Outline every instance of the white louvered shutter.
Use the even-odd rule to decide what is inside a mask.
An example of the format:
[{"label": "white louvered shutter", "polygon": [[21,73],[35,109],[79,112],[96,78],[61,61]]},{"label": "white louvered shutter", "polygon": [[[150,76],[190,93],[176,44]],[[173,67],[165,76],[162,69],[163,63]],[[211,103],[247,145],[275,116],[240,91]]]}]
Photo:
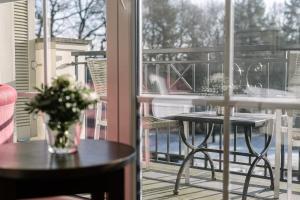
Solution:
[{"label": "white louvered shutter", "polygon": [[[27,0],[22,0],[14,2],[14,27],[15,49],[15,73],[16,87],[17,91],[29,91],[29,64],[28,41],[28,4]],[[26,139],[30,136],[30,115],[24,110],[25,104],[28,100],[27,98],[18,98],[16,106],[16,122],[18,138],[19,140]]]}]

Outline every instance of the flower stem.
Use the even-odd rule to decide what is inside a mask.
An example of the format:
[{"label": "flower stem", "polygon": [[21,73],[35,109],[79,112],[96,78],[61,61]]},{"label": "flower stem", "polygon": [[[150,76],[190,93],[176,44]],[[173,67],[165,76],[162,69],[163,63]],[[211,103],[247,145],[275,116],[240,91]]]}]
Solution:
[{"label": "flower stem", "polygon": [[55,139],[55,147],[60,148],[66,148],[66,144],[68,143],[68,137],[64,132],[60,132],[60,134],[59,132]]}]

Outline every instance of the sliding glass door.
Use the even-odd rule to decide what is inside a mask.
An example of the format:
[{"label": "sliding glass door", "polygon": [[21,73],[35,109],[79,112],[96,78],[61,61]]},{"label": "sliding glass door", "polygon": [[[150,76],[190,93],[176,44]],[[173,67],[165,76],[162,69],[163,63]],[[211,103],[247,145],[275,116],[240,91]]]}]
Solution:
[{"label": "sliding glass door", "polygon": [[[299,132],[298,110],[300,105],[298,86],[299,78],[297,68],[300,64],[298,53],[300,46],[299,16],[300,2],[295,0],[270,1],[264,0],[226,0],[203,1],[181,0],[143,0],[139,17],[141,21],[141,41],[142,53],[139,69],[139,89],[140,127],[142,178],[142,195],[144,199],[185,198],[237,199],[278,197],[282,199],[291,198],[292,188],[296,199],[298,192],[298,161],[297,136]],[[288,188],[285,183],[288,179]]]},{"label": "sliding glass door", "polygon": [[[209,120],[209,116],[217,109],[217,105],[211,105],[210,100],[224,101],[223,83],[224,65],[224,34],[225,0],[212,1],[172,0],[161,1],[157,0],[143,0],[141,16],[142,22],[142,58],[139,69],[140,81],[140,109],[141,121],[140,125],[142,145],[142,191],[144,199],[183,198],[181,199],[200,198],[211,196],[217,199],[222,199],[223,193],[223,182],[224,178],[222,172],[225,164],[223,158],[224,124],[213,124],[215,119]],[[196,118],[192,115],[199,112],[199,118]]]}]

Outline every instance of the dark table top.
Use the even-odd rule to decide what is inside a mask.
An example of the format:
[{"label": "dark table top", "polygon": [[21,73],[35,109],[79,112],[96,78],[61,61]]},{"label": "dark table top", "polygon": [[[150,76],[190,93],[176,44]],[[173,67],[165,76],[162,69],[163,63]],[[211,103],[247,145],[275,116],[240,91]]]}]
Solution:
[{"label": "dark table top", "polygon": [[[269,114],[253,113],[234,113],[234,115],[230,116],[230,120],[233,125],[239,125],[243,126],[248,125],[255,127],[259,127],[265,125],[266,122],[274,119],[274,115]],[[185,113],[167,117],[169,119],[183,121],[204,122],[208,122],[218,124],[223,124],[224,118],[224,116],[218,116],[215,111],[211,112],[201,112]]]},{"label": "dark table top", "polygon": [[59,178],[90,175],[109,172],[120,169],[126,165],[129,162],[133,160],[135,156],[135,152],[134,148],[124,144],[100,140],[82,140],[77,153],[65,155],[57,155],[48,153],[46,141],[37,141],[25,143],[20,143],[0,145],[0,178],[14,178],[18,179],[35,178],[54,178],[59,177]]}]

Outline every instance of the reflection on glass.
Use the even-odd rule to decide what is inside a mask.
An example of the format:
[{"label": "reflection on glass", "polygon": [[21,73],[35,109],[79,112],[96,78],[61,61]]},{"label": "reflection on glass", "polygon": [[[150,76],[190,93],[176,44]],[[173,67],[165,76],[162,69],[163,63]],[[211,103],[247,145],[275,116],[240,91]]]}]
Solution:
[{"label": "reflection on glass", "polygon": [[253,1],[245,0],[235,0],[235,62],[240,66],[244,73],[245,80],[243,84],[247,87],[237,95],[259,97],[283,97],[285,96],[293,98],[298,97],[299,79],[297,72],[300,65],[300,56],[298,56],[300,48],[300,35],[299,26],[300,22],[299,15],[299,1],[295,0],[285,0],[275,1],[257,0]]},{"label": "reflection on glass", "polygon": [[167,0],[163,1],[157,0],[145,0],[143,3],[143,56],[143,80],[142,93],[159,94],[156,86],[151,83],[150,77],[154,75],[162,78],[166,84],[166,89],[168,94],[197,94],[205,96],[208,95],[222,95],[218,82],[215,89],[211,82],[210,76],[215,73],[223,73],[221,68],[223,58],[224,30],[223,22],[224,16],[224,0],[207,1],[183,0]]},{"label": "reflection on glass", "polygon": [[[219,125],[215,127],[213,134],[211,130],[213,125],[208,122],[198,122],[192,119],[190,123],[185,122],[186,117],[194,112],[201,112],[206,111],[217,117],[215,107],[203,106],[196,106],[191,99],[200,96],[215,96],[219,99],[223,99],[223,71],[224,49],[224,0],[144,0],[142,13],[143,17],[142,31],[143,63],[140,70],[142,75],[140,88],[143,95],[148,93],[152,97],[149,101],[141,103],[141,124],[143,144],[143,165],[147,170],[143,171],[143,198],[155,199],[172,198],[192,198],[196,195],[205,198],[209,194],[200,189],[196,194],[188,191],[195,187],[206,187],[211,192],[218,190],[215,194],[216,199],[222,199],[222,173],[210,171],[213,168],[223,171],[222,153],[200,151],[196,150],[198,145],[202,148],[209,146],[215,149],[222,149],[223,137],[221,133],[222,129]],[[158,191],[158,195],[146,195],[149,190]],[[168,188],[164,188],[165,181],[171,182]],[[236,74],[240,74],[241,69],[236,65]],[[180,183],[189,183],[186,187],[182,187]],[[201,176],[196,172],[201,167]],[[169,194],[179,194],[173,197]],[[178,116],[184,117],[178,120]],[[207,137],[208,133],[213,137]],[[189,149],[189,145],[195,146]],[[148,187],[149,183],[154,187]],[[189,152],[192,149],[196,151]]]},{"label": "reflection on glass", "polygon": [[[162,96],[170,95],[169,104],[173,94],[180,94],[183,99],[185,95],[206,96],[223,96],[224,38],[224,1],[168,0],[164,1],[154,0],[143,0],[143,51],[142,82],[141,86],[142,93],[156,94],[154,102]],[[300,0],[234,0],[235,22],[234,26],[235,40],[233,75],[233,95],[242,99],[251,100],[253,96],[257,100],[268,98],[298,98],[300,93],[300,12]],[[232,149],[237,152],[231,158],[230,171],[236,175],[231,181],[234,193],[231,197],[239,199],[243,191],[245,177],[256,156],[249,156],[243,126],[233,126],[230,142]],[[169,148],[180,149],[170,141],[176,141],[179,147],[180,141],[173,139],[180,134],[173,130],[175,136],[170,138],[166,130],[149,131],[150,142],[151,162],[157,163],[161,160],[173,165],[172,158],[176,157],[175,163],[181,163],[183,159],[177,155],[170,155],[164,151]],[[255,152],[259,152],[269,145],[267,157],[270,161],[272,167],[274,167],[275,148],[274,141],[269,143],[269,134],[275,131],[271,122],[252,129],[251,141]],[[250,192],[246,195],[254,195],[255,198],[273,194],[269,184],[272,176],[267,159],[259,162],[253,173],[257,176],[265,178],[261,187],[254,189],[250,187],[248,191],[256,190],[259,192]],[[256,121],[258,115],[268,115],[275,111],[261,108],[246,107],[235,108],[235,115],[230,119],[240,115],[248,117],[254,116]],[[191,135],[188,139],[195,142],[201,141],[210,128],[205,124],[192,122],[188,127]],[[215,131],[211,140],[207,145],[209,147],[222,149],[222,127],[215,127]],[[208,169],[209,165],[205,158],[193,159],[192,168]],[[223,166],[221,153],[216,153],[212,156],[217,167],[221,172]],[[205,111],[213,109],[214,115],[216,108],[195,106],[192,111]],[[294,128],[299,127],[299,116],[295,113],[292,118]],[[285,162],[283,162],[280,177],[285,180]],[[282,147],[282,159],[286,154],[286,137],[285,143]],[[211,186],[221,188],[221,184],[207,181]],[[156,115],[148,104],[148,116]],[[293,162],[299,162],[294,148],[293,153]],[[299,176],[293,173],[293,180],[299,183]],[[298,165],[293,164],[293,169],[298,172]]]},{"label": "reflection on glass", "polygon": [[[235,49],[234,62],[240,66],[243,78],[240,84],[244,86],[240,92],[234,94],[235,96],[250,97],[256,97],[256,99],[274,98],[290,100],[290,99],[299,98],[300,77],[298,68],[300,68],[300,31],[299,27],[300,23],[300,0],[235,0],[235,22],[234,26],[235,36]],[[283,122],[281,130],[277,130],[273,128],[273,135],[276,130],[283,139],[282,143],[275,147],[274,139],[270,144],[270,147],[266,156],[270,162],[272,167],[280,170],[280,180],[287,179],[287,174],[290,174],[289,180],[293,179],[294,183],[299,183],[299,174],[298,157],[298,150],[296,151],[296,144],[293,150],[290,148],[292,143],[290,136],[294,139],[300,132],[297,128],[300,124],[298,111],[283,110],[283,116],[277,123]],[[268,163],[260,161],[261,167],[255,167],[253,173],[268,180],[260,181],[260,179],[251,178],[257,185],[250,185],[248,191],[252,191],[249,195],[255,198],[259,198],[274,194],[270,185],[272,178],[272,173],[267,171]],[[252,129],[252,144],[256,151],[260,151],[267,145],[266,127]],[[274,113],[274,110],[259,108],[252,108],[250,106],[243,108],[237,108],[237,112],[259,113]],[[233,148],[242,150],[244,142],[239,141],[238,136],[242,129],[236,128],[233,141]],[[278,199],[287,199],[285,190],[291,188],[291,186],[286,187],[280,184],[281,191]],[[238,171],[249,170],[241,165],[234,163],[230,165]],[[244,192],[235,187],[235,176],[231,178],[232,192]],[[279,151],[281,158],[275,167],[276,147]],[[294,199],[299,197],[298,185],[294,184]],[[231,159],[238,162],[244,162],[244,157],[240,156],[235,156]],[[239,77],[234,73],[234,85]],[[249,158],[249,164],[255,162],[255,158]],[[288,122],[289,118],[290,126],[287,130]]]}]

